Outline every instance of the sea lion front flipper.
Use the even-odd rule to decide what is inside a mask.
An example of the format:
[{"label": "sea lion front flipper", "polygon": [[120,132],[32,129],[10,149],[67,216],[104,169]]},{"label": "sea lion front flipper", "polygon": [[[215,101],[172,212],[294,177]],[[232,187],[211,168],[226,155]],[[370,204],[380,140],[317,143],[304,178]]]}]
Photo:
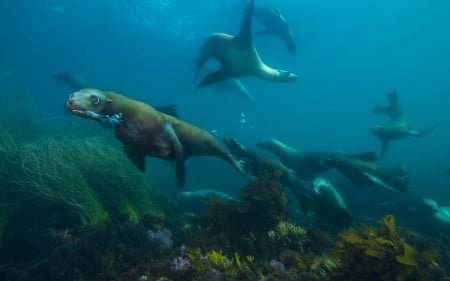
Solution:
[{"label": "sea lion front flipper", "polygon": [[203,88],[212,84],[213,84],[229,79],[233,77],[233,74],[227,67],[223,66],[218,70],[213,72],[206,75],[198,85],[197,88]]},{"label": "sea lion front flipper", "polygon": [[80,75],[70,72],[60,72],[53,75],[53,78],[61,82],[70,87],[74,90],[78,91],[84,88],[94,88],[93,86],[82,77]]},{"label": "sea lion front flipper", "polygon": [[128,157],[132,162],[140,171],[144,172],[145,170],[145,154],[137,151],[132,148],[133,147],[127,146],[125,146],[123,147],[125,152]]},{"label": "sea lion front flipper", "polygon": [[185,172],[186,168],[185,164],[184,153],[182,145],[171,124],[170,123],[166,123],[164,130],[164,134],[165,136],[173,146],[175,155],[176,167],[176,176],[178,185],[181,187],[184,185],[185,181]]},{"label": "sea lion front flipper", "polygon": [[241,28],[238,37],[237,35],[234,39],[235,44],[237,44],[238,48],[243,49],[249,48],[252,44],[252,24],[253,16],[254,4],[254,0],[250,0],[242,20],[241,24]]}]

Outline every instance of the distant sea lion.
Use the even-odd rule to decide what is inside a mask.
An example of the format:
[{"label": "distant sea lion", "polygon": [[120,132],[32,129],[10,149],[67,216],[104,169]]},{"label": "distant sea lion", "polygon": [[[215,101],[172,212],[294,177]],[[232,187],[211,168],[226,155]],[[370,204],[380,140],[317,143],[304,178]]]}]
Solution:
[{"label": "distant sea lion", "polygon": [[286,47],[291,54],[296,54],[296,43],[292,32],[286,20],[278,9],[272,6],[254,6],[254,18],[267,27],[263,30],[256,33],[259,35],[271,35],[279,37],[285,44]]},{"label": "distant sea lion", "polygon": [[351,225],[352,221],[352,217],[348,208],[344,200],[341,195],[330,182],[325,179],[321,178],[316,178],[313,183],[313,190],[312,194],[313,202],[313,207],[316,214],[333,225],[339,227],[343,227]]},{"label": "distant sea lion", "polygon": [[305,211],[312,205],[311,191],[306,187],[306,183],[297,177],[294,171],[290,169],[278,161],[258,153],[254,150],[250,149],[238,142],[238,140],[234,138],[224,138],[224,142],[233,155],[244,161],[247,168],[251,171],[254,176],[259,176],[265,173],[263,172],[274,173],[279,172],[280,176],[279,180],[282,185],[290,189],[293,194],[295,195],[301,209]]},{"label": "distant sea lion", "polygon": [[440,207],[437,202],[429,198],[425,198],[417,207],[416,214],[416,218],[417,226],[424,232],[435,235],[440,234],[450,234],[450,207]]},{"label": "distant sea lion", "polygon": [[[301,152],[298,150],[285,144],[278,140],[273,138],[269,138],[258,142],[256,146],[271,152],[286,166],[294,171],[301,178],[307,180],[313,179],[316,175],[329,171],[330,167],[323,164],[321,160],[324,156],[332,154],[344,154],[340,152],[323,151],[305,152]],[[378,160],[375,152],[365,152],[361,153],[348,155],[350,157],[370,161]]]},{"label": "distant sea lion", "polygon": [[176,197],[176,207],[182,211],[188,211],[196,213],[204,213],[207,209],[208,203],[212,200],[217,200],[221,202],[226,203],[237,205],[241,205],[245,202],[239,199],[222,192],[214,190],[206,189],[201,189],[203,190],[198,190],[182,192],[178,193]]},{"label": "distant sea lion", "polygon": [[376,114],[388,114],[390,118],[391,122],[389,126],[384,126],[379,124],[371,128],[371,130],[374,135],[381,139],[382,143],[381,156],[385,154],[391,141],[398,140],[404,138],[408,136],[419,137],[425,136],[434,130],[436,126],[432,128],[425,130],[417,131],[410,128],[409,120],[399,106],[398,101],[397,93],[395,91],[388,94],[389,106],[376,105],[371,113]]},{"label": "distant sea lion", "polygon": [[185,175],[185,159],[195,156],[209,156],[221,158],[229,163],[242,174],[246,176],[241,162],[237,160],[209,133],[193,125],[161,112],[146,104],[112,92],[106,92],[96,89],[87,88],[76,92],[70,95],[69,99],[66,103],[66,108],[73,114],[85,118],[100,121],[114,122],[115,136],[122,142],[125,152],[129,158],[139,170],[145,171],[145,157],[147,156],[176,161],[176,178],[180,186],[184,185]]},{"label": "distant sea lion", "polygon": [[[59,81],[76,91],[86,88],[95,88],[94,86],[83,77],[78,74],[70,72],[60,72],[53,75],[54,79]],[[166,114],[179,118],[177,110],[175,105],[169,105],[167,106],[155,107],[155,109]]]},{"label": "distant sea lion", "polygon": [[264,80],[271,82],[286,82],[296,80],[298,76],[286,70],[279,70],[271,68],[262,62],[255,48],[252,36],[252,18],[254,7],[254,0],[250,0],[249,4],[244,14],[239,35],[235,36],[223,33],[213,33],[208,36],[200,49],[200,53],[197,62],[197,66],[196,79],[203,66],[209,58],[214,58],[221,63],[220,69],[207,75],[203,79],[198,85],[198,88],[202,88],[218,82],[232,78],[250,76],[256,76]]},{"label": "distant sea lion", "polygon": [[375,186],[386,190],[408,192],[409,185],[408,180],[408,175],[405,167],[401,166],[391,168],[387,168],[375,162],[371,162],[357,159],[339,154],[331,154],[323,157],[321,162],[331,168],[335,168],[339,171],[358,187],[369,186]]}]

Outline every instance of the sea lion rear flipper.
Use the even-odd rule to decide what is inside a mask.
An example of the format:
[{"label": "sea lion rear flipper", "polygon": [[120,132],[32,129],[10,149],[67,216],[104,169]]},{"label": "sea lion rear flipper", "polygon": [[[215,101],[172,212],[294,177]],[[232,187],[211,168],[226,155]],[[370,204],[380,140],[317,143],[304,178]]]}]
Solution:
[{"label": "sea lion rear flipper", "polygon": [[254,4],[254,0],[250,0],[242,20],[239,35],[234,38],[234,42],[237,44],[240,49],[244,49],[250,47],[252,43],[252,24],[253,16]]},{"label": "sea lion rear flipper", "polygon": [[84,78],[77,74],[69,72],[60,72],[53,75],[53,78],[61,82],[75,90],[79,90],[85,88],[93,88],[91,84],[84,79]]},{"label": "sea lion rear flipper", "polygon": [[145,154],[142,153],[135,150],[128,146],[125,146],[123,147],[125,152],[128,157],[132,162],[139,170],[144,172],[145,170]]},{"label": "sea lion rear flipper", "polygon": [[373,162],[378,160],[377,154],[375,152],[371,151],[367,152],[357,153],[351,154],[351,156],[353,158],[365,161]]},{"label": "sea lion rear flipper", "polygon": [[181,143],[178,138],[175,131],[170,123],[166,123],[164,133],[167,138],[169,141],[173,146],[175,155],[176,167],[176,176],[178,185],[181,187],[184,185],[185,181],[185,169],[186,171],[185,162],[183,148]]},{"label": "sea lion rear flipper", "polygon": [[216,83],[232,78],[233,76],[232,72],[227,68],[223,65],[220,69],[205,76],[202,81],[198,84],[197,88],[203,88],[212,84]]},{"label": "sea lion rear flipper", "polygon": [[174,117],[179,118],[179,115],[177,110],[176,105],[168,105],[166,106],[156,107],[155,109],[163,113]]}]

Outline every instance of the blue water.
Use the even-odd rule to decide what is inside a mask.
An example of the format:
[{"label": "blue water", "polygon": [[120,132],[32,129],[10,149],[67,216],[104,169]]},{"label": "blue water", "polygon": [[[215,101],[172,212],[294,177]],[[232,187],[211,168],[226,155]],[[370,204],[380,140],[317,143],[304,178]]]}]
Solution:
[{"label": "blue water", "polygon": [[[382,163],[388,166],[406,165],[409,170],[414,193],[435,198],[449,205],[449,177],[443,172],[450,167],[450,110],[450,2],[446,0],[350,0],[346,1],[312,0],[299,1],[283,0],[276,3],[290,24],[298,44],[297,56],[289,55],[281,41],[274,37],[254,37],[255,44],[264,62],[276,68],[287,69],[301,76],[293,83],[273,84],[251,77],[241,79],[257,100],[253,105],[231,93],[217,93],[211,88],[196,90],[194,78],[196,57],[203,39],[211,32],[218,31],[237,34],[243,12],[235,7],[238,1],[177,0],[157,1],[96,0],[88,1],[2,0],[0,4],[0,73],[13,69],[25,78],[42,116],[76,117],[64,115],[62,106],[71,91],[65,86],[53,80],[51,76],[58,71],[76,72],[99,85],[153,105],[176,104],[183,119],[209,131],[216,130],[220,136],[232,136],[251,146],[260,139],[273,137],[302,150],[339,150],[355,152],[380,149],[379,141],[370,132],[370,127],[379,122],[388,122],[387,117],[370,115],[370,111],[375,104],[386,104],[386,93],[395,89],[399,95],[400,103],[409,116],[414,128],[423,129],[438,123],[437,131],[420,139],[408,138],[392,143]],[[194,158],[189,162],[187,186],[191,188],[209,188],[236,191],[244,181],[231,167],[217,159]],[[176,191],[173,168],[159,160],[152,161],[148,172],[171,190]],[[369,200],[374,189],[365,189],[361,200]],[[354,187],[348,187],[348,193],[354,193]],[[256,21],[254,30],[262,28]],[[256,5],[269,3],[257,0]]]}]

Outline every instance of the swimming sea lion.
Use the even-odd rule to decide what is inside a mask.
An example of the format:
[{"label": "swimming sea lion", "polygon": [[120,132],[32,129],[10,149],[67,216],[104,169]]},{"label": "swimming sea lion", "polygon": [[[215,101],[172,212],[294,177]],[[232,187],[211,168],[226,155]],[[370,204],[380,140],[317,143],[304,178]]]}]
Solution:
[{"label": "swimming sea lion", "polygon": [[213,33],[208,36],[200,49],[200,53],[197,62],[197,66],[196,79],[205,62],[211,58],[217,59],[221,64],[220,70],[210,73],[198,84],[198,88],[202,88],[212,84],[232,78],[250,76],[256,76],[264,80],[271,82],[286,82],[296,80],[298,76],[286,70],[279,70],[271,68],[262,62],[255,48],[252,38],[252,18],[254,7],[254,0],[250,0],[249,4],[244,14],[239,35],[235,36],[223,33]]},{"label": "swimming sea lion", "polygon": [[389,143],[392,141],[401,139],[408,136],[419,137],[425,136],[434,130],[436,126],[432,128],[425,130],[417,131],[419,130],[412,130],[410,127],[409,120],[399,106],[398,101],[397,93],[395,91],[388,94],[389,106],[385,106],[379,105],[375,106],[372,112],[374,114],[388,114],[390,118],[391,122],[389,126],[384,126],[379,124],[371,128],[371,130],[374,135],[381,139],[382,143],[381,156],[384,156],[388,148]]},{"label": "swimming sea lion", "polygon": [[[313,179],[317,175],[326,172],[331,168],[323,164],[321,160],[324,156],[332,154],[344,154],[340,152],[322,151],[302,152],[285,144],[278,140],[273,138],[269,138],[258,142],[255,146],[269,151],[276,155],[279,160],[286,166],[291,169],[301,178],[307,180]],[[376,154],[373,152],[363,152],[365,153],[351,154],[347,156],[368,161],[373,161],[377,160]]]},{"label": "swimming sea lion", "polygon": [[233,155],[242,160],[255,177],[264,174],[265,171],[271,174],[279,172],[279,180],[282,185],[290,189],[293,194],[295,195],[301,209],[305,211],[312,205],[311,191],[306,187],[306,183],[297,177],[294,171],[290,169],[278,161],[258,153],[254,150],[248,148],[239,142],[234,138],[224,138],[224,142]]},{"label": "swimming sea lion", "polygon": [[286,20],[278,9],[272,6],[254,6],[254,18],[267,27],[263,30],[256,33],[259,35],[271,35],[279,37],[284,42],[286,47],[291,54],[296,54],[296,43],[292,32]]},{"label": "swimming sea lion", "polygon": [[323,219],[327,221],[333,225],[339,227],[343,227],[351,225],[352,221],[352,217],[348,208],[343,198],[336,188],[328,181],[322,178],[316,178],[313,183],[313,190],[312,194],[313,202],[313,207],[316,214]]},{"label": "swimming sea lion", "polygon": [[416,221],[417,225],[422,231],[426,233],[435,235],[440,234],[450,234],[450,207],[440,207],[437,202],[430,198],[426,198],[417,206],[416,215]]},{"label": "swimming sea lion", "polygon": [[222,192],[214,190],[206,189],[196,190],[192,191],[180,192],[177,196],[178,201],[186,203],[192,205],[196,205],[202,203],[204,203],[211,198],[214,198],[221,201],[225,202],[229,202],[238,204],[242,204],[243,201],[239,199]]},{"label": "swimming sea lion", "polygon": [[211,134],[195,126],[171,116],[158,111],[145,103],[134,100],[113,92],[106,92],[96,89],[88,88],[76,92],[70,95],[69,99],[65,104],[70,113],[84,118],[114,123],[115,135],[122,142],[125,152],[129,158],[139,170],[145,171],[145,157],[147,156],[176,161],[176,176],[179,186],[184,185],[185,173],[185,160],[193,156],[211,156],[223,159],[229,163],[242,174],[246,176],[241,162],[236,160]]},{"label": "swimming sea lion", "polygon": [[[53,78],[61,82],[76,91],[86,88],[95,88],[93,85],[81,76],[75,73],[69,72],[60,72],[53,75]],[[166,114],[179,118],[178,112],[175,105],[166,105],[168,106],[155,107],[155,109]]]},{"label": "swimming sea lion", "polygon": [[378,163],[361,160],[340,154],[331,154],[324,156],[321,160],[322,164],[338,170],[354,184],[358,187],[369,186],[375,186],[386,190],[408,192],[409,185],[408,178],[408,174],[404,166],[389,168],[384,167]]}]

